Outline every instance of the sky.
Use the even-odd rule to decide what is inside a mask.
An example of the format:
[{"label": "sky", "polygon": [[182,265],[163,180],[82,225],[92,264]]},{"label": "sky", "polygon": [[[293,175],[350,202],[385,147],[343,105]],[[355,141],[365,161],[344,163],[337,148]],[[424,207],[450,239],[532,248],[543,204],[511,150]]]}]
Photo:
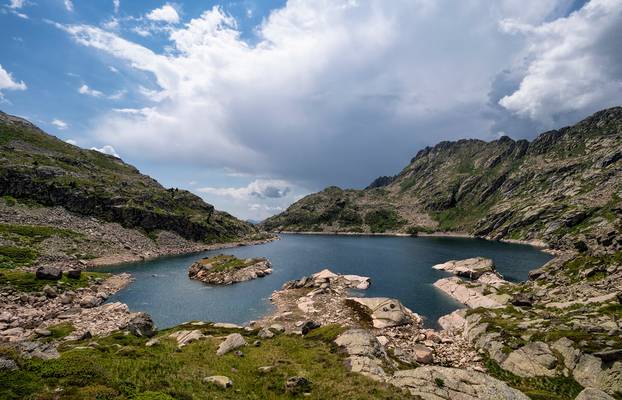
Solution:
[{"label": "sky", "polygon": [[74,145],[119,156],[167,186],[188,189],[215,206],[241,218],[259,220],[279,212],[304,195],[332,185],[350,188],[363,188],[378,176],[397,174],[421,148],[445,140],[465,138],[496,139],[502,136],[531,139],[541,132],[569,125],[603,108],[622,104],[622,0],[321,0],[241,1],[63,0],[0,0],[0,110],[27,118],[46,131]]}]

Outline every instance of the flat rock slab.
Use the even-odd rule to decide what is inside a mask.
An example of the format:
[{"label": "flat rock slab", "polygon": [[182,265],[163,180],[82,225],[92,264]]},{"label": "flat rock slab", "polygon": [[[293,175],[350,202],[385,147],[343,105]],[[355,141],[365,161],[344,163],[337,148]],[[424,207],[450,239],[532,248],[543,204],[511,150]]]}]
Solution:
[{"label": "flat rock slab", "polygon": [[410,324],[421,319],[420,317],[404,306],[399,301],[395,299],[381,297],[373,298],[350,297],[346,299],[346,303],[354,308],[361,310],[370,317],[374,328],[383,328]]},{"label": "flat rock slab", "polygon": [[614,398],[603,391],[598,389],[591,388],[587,388],[580,392],[579,395],[574,400],[615,400]]},{"label": "flat rock slab", "polygon": [[247,343],[243,336],[238,333],[229,334],[225,339],[219,346],[216,353],[219,356],[223,355],[229,352],[237,349],[243,346],[247,346]]},{"label": "flat rock slab", "polygon": [[490,376],[480,372],[452,368],[429,366],[425,366],[414,369],[397,371],[388,382],[398,387],[407,388],[412,395],[421,397],[426,400],[530,400],[527,396],[517,390],[510,387],[505,383]]},{"label": "flat rock slab", "polygon": [[495,266],[493,260],[481,257],[472,258],[463,260],[451,260],[441,264],[434,265],[432,268],[438,270],[443,270],[462,277],[466,277],[472,279],[477,279],[485,273],[495,272]]},{"label": "flat rock slab", "polygon": [[466,305],[471,308],[476,308],[480,307],[487,308],[498,308],[503,306],[503,304],[492,298],[483,294],[481,287],[472,287],[458,277],[451,277],[438,280],[434,284],[435,287],[441,290],[461,303]]},{"label": "flat rock slab", "polygon": [[199,330],[191,330],[193,331],[185,330],[180,330],[169,335],[170,338],[175,338],[180,348],[185,346],[195,341],[205,338],[205,335]]},{"label": "flat rock slab", "polygon": [[502,368],[515,374],[522,377],[526,377],[545,376],[552,377],[556,375],[556,371],[557,359],[547,345],[542,342],[532,342],[510,353],[506,360],[501,365]]}]

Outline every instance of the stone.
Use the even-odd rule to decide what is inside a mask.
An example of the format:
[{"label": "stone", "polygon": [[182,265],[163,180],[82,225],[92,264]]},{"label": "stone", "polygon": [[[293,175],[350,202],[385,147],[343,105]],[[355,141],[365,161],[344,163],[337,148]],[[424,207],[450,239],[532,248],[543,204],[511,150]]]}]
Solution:
[{"label": "stone", "polygon": [[418,363],[427,364],[432,363],[433,359],[433,350],[423,345],[419,344],[415,344],[412,348],[414,353],[415,359]]},{"label": "stone", "polygon": [[60,280],[62,277],[62,270],[58,268],[49,266],[42,266],[37,269],[35,275],[36,279],[45,280]]},{"label": "stone", "polygon": [[136,336],[142,336],[151,337],[155,335],[155,326],[153,321],[149,314],[141,312],[134,315],[127,324],[127,328],[130,332]]},{"label": "stone", "polygon": [[599,358],[604,362],[611,362],[615,361],[622,360],[622,349],[614,349],[612,350],[608,350],[600,351],[593,353],[593,355]]},{"label": "stone", "polygon": [[214,323],[213,326],[215,328],[234,329],[243,329],[243,327],[239,325],[231,323],[227,323],[219,322],[218,323]]},{"label": "stone", "polygon": [[466,315],[466,309],[460,309],[448,314],[443,316],[438,319],[438,323],[443,330],[454,333],[461,332],[464,328],[466,321],[465,317]]},{"label": "stone", "polygon": [[146,347],[152,347],[160,344],[160,340],[157,338],[150,338],[145,344]]},{"label": "stone", "polygon": [[499,308],[504,306],[498,300],[483,294],[483,289],[480,285],[478,290],[470,285],[466,285],[466,282],[457,277],[451,277],[438,280],[434,283],[435,287],[441,290],[461,303],[466,305],[471,308]]},{"label": "stone", "polygon": [[493,260],[481,257],[472,258],[463,260],[453,260],[440,264],[435,265],[431,268],[438,270],[443,270],[462,277],[466,277],[470,279],[477,279],[485,273],[491,272],[495,272],[495,268]]},{"label": "stone", "polygon": [[186,330],[180,330],[169,335],[169,337],[176,339],[179,349],[195,341],[205,338],[205,335],[199,330],[194,330],[190,331]]},{"label": "stone", "polygon": [[292,376],[288,377],[285,383],[285,388],[288,393],[293,394],[298,394],[310,391],[311,387],[311,382],[307,378],[300,376]]},{"label": "stone", "polygon": [[346,360],[346,366],[349,370],[366,376],[376,380],[385,380],[386,374],[382,367],[383,362],[387,359],[386,353],[378,340],[370,331],[363,329],[351,329],[339,335],[333,342],[340,347],[348,356]]},{"label": "stone", "polygon": [[18,365],[17,364],[14,360],[3,357],[0,357],[0,371],[10,371],[18,369]]},{"label": "stone", "polygon": [[212,384],[221,388],[225,389],[229,388],[233,386],[233,381],[229,378],[225,376],[219,375],[213,375],[215,376],[211,376],[204,378],[204,382],[207,383]]},{"label": "stone", "polygon": [[261,339],[265,339],[274,337],[274,333],[269,329],[264,327],[259,331],[258,335]]},{"label": "stone", "polygon": [[247,346],[247,343],[243,336],[238,333],[229,334],[225,339],[219,346],[216,353],[218,356],[222,356],[228,352],[233,351],[243,346]]},{"label": "stone", "polygon": [[614,398],[603,391],[598,389],[592,388],[587,388],[582,391],[579,394],[574,400],[615,400]]},{"label": "stone", "polygon": [[66,272],[66,276],[70,279],[80,279],[82,270],[78,269],[71,269]]},{"label": "stone", "polygon": [[395,299],[381,297],[373,298],[350,297],[346,299],[346,304],[367,314],[371,319],[374,328],[382,328],[398,326],[412,323],[414,319],[415,314]]},{"label": "stone", "polygon": [[419,396],[424,399],[431,400],[530,400],[527,396],[517,390],[510,387],[505,383],[484,373],[469,370],[432,366],[425,366],[414,369],[398,371],[389,379],[389,383],[395,386],[408,389],[413,396]]},{"label": "stone", "polygon": [[46,297],[51,298],[56,298],[58,295],[57,291],[55,289],[48,285],[45,285],[43,289],[42,290]]},{"label": "stone", "polygon": [[61,304],[65,305],[70,304],[73,302],[73,296],[65,294],[63,294],[60,296],[60,300]]},{"label": "stone", "polygon": [[281,333],[285,331],[285,328],[280,324],[271,324],[269,328],[273,331],[279,333]]},{"label": "stone", "polygon": [[44,337],[48,337],[52,335],[52,334],[49,330],[42,328],[38,328],[34,330],[34,331],[37,336]]},{"label": "stone", "polygon": [[91,295],[86,295],[81,299],[79,303],[81,307],[86,308],[91,308],[95,307],[99,305],[101,301],[98,297]]},{"label": "stone", "polygon": [[521,377],[528,377],[543,376],[552,377],[556,375],[555,368],[557,364],[557,359],[546,344],[542,342],[532,342],[516,350],[512,351],[501,365],[502,368],[515,374]]},{"label": "stone", "polygon": [[234,353],[234,355],[236,355],[238,357],[244,357],[244,353],[242,351],[238,350],[237,349]]},{"label": "stone", "polygon": [[258,368],[258,371],[263,374],[267,373],[273,370],[275,368],[272,366],[262,366]]},{"label": "stone", "polygon": [[313,321],[307,321],[302,325],[301,330],[301,331],[303,335],[307,335],[311,330],[316,329],[320,327],[320,324]]},{"label": "stone", "polygon": [[533,298],[530,296],[526,294],[522,293],[517,293],[519,294],[514,295],[510,301],[512,305],[520,307],[532,307],[533,303]]}]

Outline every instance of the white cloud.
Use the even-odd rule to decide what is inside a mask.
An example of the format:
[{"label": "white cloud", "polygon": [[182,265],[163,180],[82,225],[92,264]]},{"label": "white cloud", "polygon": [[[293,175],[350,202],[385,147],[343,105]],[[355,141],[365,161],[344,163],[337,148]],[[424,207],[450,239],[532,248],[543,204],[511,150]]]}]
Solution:
[{"label": "white cloud", "polygon": [[236,199],[250,199],[254,197],[261,199],[271,198],[273,199],[285,197],[290,193],[292,184],[283,180],[259,179],[253,181],[244,187],[229,187],[223,188],[207,187],[196,189],[200,192],[222,196],[227,196]]},{"label": "white cloud", "polygon": [[120,0],[113,0],[113,4],[114,12],[117,13],[119,12],[120,6]]},{"label": "white cloud", "polygon": [[[112,144],[135,159],[165,160],[199,167],[228,168],[243,173],[282,178],[315,187],[330,184],[364,185],[380,174],[394,174],[423,145],[466,136],[491,137],[492,118],[486,114],[492,83],[500,72],[514,65],[524,47],[532,42],[529,36],[511,35],[500,29],[500,21],[515,21],[516,26],[546,26],[545,21],[555,21],[574,2],[570,0],[514,0],[457,2],[450,0],[398,0],[387,2],[336,0],[313,1],[291,0],[282,8],[274,11],[256,29],[252,44],[243,40],[235,19],[216,6],[182,26],[168,28],[171,51],[155,51],[96,27],[81,24],[62,27],[79,43],[106,52],[153,79],[153,85],[140,89],[146,103],[129,110],[102,115],[93,134],[102,142]],[[517,90],[506,88],[501,98]]]},{"label": "white cloud", "polygon": [[103,92],[90,88],[88,85],[84,84],[78,89],[78,93],[94,97],[101,97],[104,95]]},{"label": "white cloud", "polygon": [[167,23],[179,23],[179,16],[177,11],[171,4],[166,4],[160,8],[155,9],[148,13],[146,16],[149,20],[166,22]]},{"label": "white cloud", "polygon": [[622,98],[622,2],[615,0],[593,0],[580,10],[566,17],[538,25],[521,24],[511,20],[503,21],[502,26],[507,32],[525,36],[527,40],[526,52],[520,56],[526,61],[518,65],[517,69],[523,74],[519,88],[498,101],[500,105],[520,116],[531,118],[551,127],[558,123],[557,117],[565,114],[579,112],[579,118],[587,113],[613,105],[619,105]]},{"label": "white cloud", "polygon": [[92,147],[91,146],[91,150],[98,151],[98,152],[114,156],[118,158],[120,158],[119,154],[116,151],[113,146],[109,145],[105,145],[100,148]]},{"label": "white cloud", "polygon": [[72,139],[66,139],[65,142],[72,145],[77,146],[78,144],[78,142],[76,140]]},{"label": "white cloud", "polygon": [[118,100],[124,98],[127,93],[127,90],[119,90],[114,93],[107,96],[108,99],[113,100]]},{"label": "white cloud", "polygon": [[22,81],[18,81],[14,80],[12,74],[4,69],[0,63],[0,95],[2,90],[26,90],[27,88],[26,84]]},{"label": "white cloud", "polygon": [[72,12],[73,12],[74,8],[74,6],[72,0],[64,0],[64,4],[67,11]]},{"label": "white cloud", "polygon": [[108,68],[111,72],[115,73],[119,73],[119,70],[113,66],[109,66]]},{"label": "white cloud", "polygon": [[102,27],[105,29],[110,30],[117,30],[119,27],[120,26],[119,21],[117,18],[113,17],[102,23]]},{"label": "white cloud", "polygon": [[11,0],[8,6],[9,8],[14,9],[18,9],[22,8],[25,4],[25,1],[23,0]]},{"label": "white cloud", "polygon": [[51,122],[51,124],[58,128],[60,130],[64,130],[68,128],[69,126],[66,122],[60,119],[53,119]]}]

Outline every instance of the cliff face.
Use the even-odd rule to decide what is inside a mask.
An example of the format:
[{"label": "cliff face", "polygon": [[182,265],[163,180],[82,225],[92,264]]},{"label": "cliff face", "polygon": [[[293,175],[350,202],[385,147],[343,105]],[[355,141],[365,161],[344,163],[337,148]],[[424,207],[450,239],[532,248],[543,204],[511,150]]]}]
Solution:
[{"label": "cliff face", "polygon": [[94,217],[111,222],[117,222],[128,228],[138,228],[148,232],[159,230],[172,231],[187,239],[205,242],[212,242],[236,239],[256,233],[257,228],[226,213],[218,211],[198,197],[187,191],[175,189],[166,189],[153,179],[140,173],[136,168],[115,157],[90,150],[85,150],[66,143],[44,132],[26,120],[0,113],[0,196],[9,196],[32,201],[45,206],[61,206],[75,213]]},{"label": "cliff face", "polygon": [[583,249],[587,247],[604,250],[621,249],[622,185],[622,106],[601,111],[573,126],[541,134],[532,142],[503,137],[496,141],[466,140],[446,142],[421,150],[401,172],[393,177],[382,177],[363,190],[343,190],[333,187],[301,199],[284,212],[265,221],[262,226],[269,230],[310,231],[399,232],[414,233],[421,231],[458,231],[495,239],[543,240],[555,247]]}]

